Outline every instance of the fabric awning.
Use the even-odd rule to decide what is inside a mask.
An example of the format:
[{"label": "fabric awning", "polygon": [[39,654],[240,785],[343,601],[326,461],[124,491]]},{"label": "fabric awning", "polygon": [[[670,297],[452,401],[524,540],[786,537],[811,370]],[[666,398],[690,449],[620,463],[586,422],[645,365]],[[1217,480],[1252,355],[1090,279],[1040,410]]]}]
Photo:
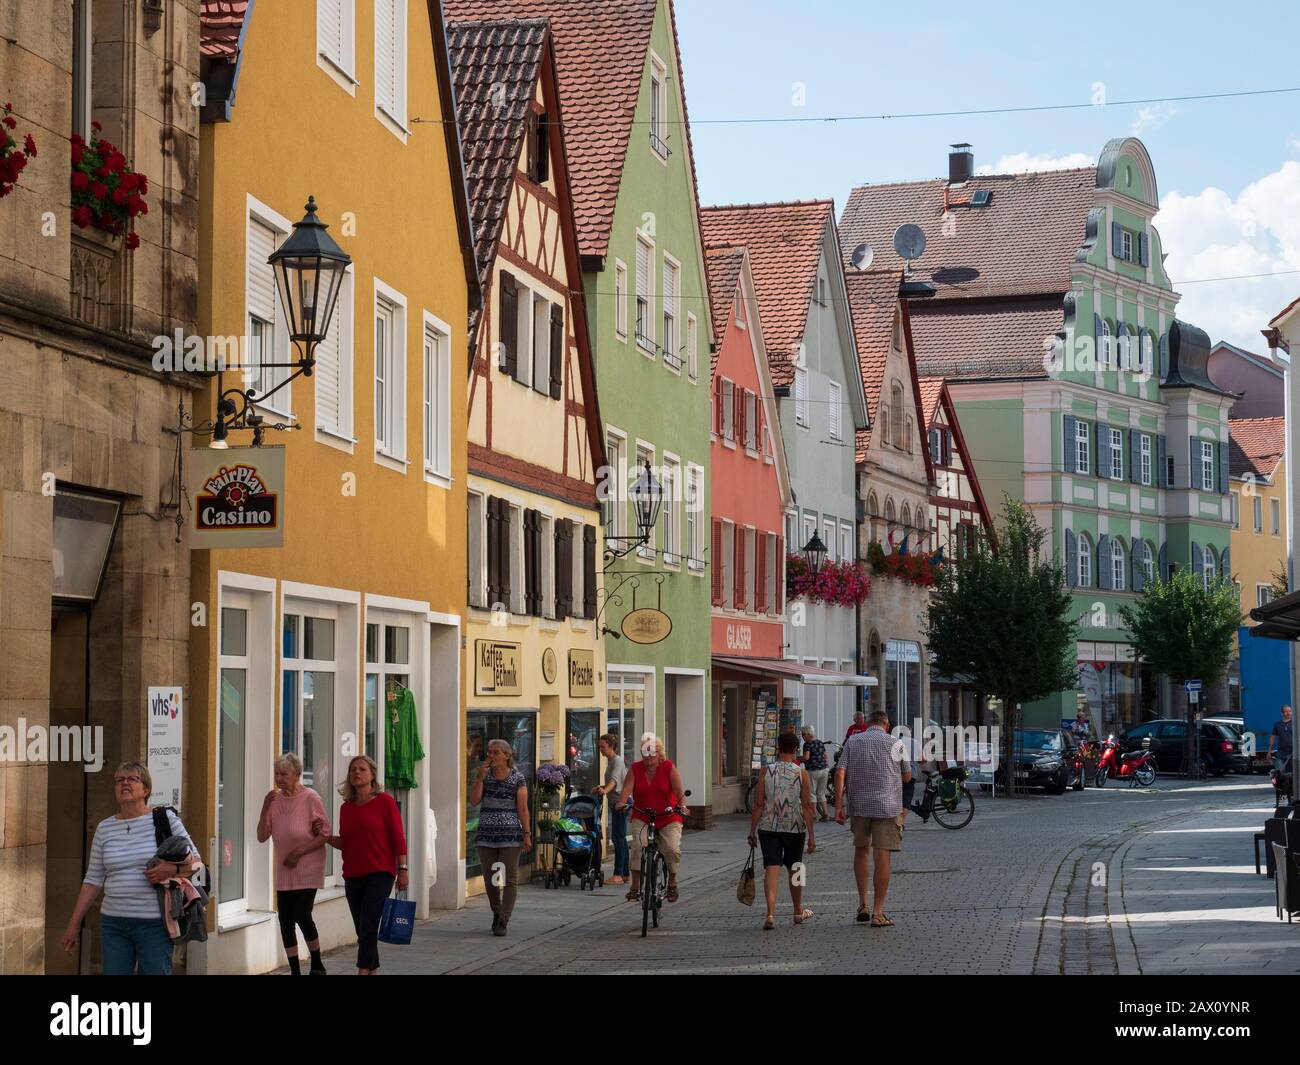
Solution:
[{"label": "fabric awning", "polygon": [[712,659],[715,664],[759,675],[776,675],[790,678],[805,684],[835,686],[871,687],[878,684],[877,677],[845,673],[803,664],[794,660],[780,659],[736,657],[714,655]]},{"label": "fabric awning", "polygon": [[1300,639],[1300,591],[1288,594],[1250,611],[1250,618],[1260,623],[1249,631],[1253,637],[1293,640]]}]

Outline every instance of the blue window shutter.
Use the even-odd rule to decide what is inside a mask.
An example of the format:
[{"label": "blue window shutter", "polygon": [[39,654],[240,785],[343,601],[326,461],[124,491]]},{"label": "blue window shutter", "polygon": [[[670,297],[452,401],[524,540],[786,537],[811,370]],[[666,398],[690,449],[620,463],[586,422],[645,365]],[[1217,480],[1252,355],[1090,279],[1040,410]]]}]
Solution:
[{"label": "blue window shutter", "polygon": [[1093,357],[1094,365],[1099,364],[1102,357],[1103,331],[1102,319],[1099,313],[1094,313],[1094,353]]},{"label": "blue window shutter", "polygon": [[1108,535],[1100,535],[1096,547],[1095,586],[1102,589],[1107,589],[1111,587],[1110,557],[1110,539]]},{"label": "blue window shutter", "polygon": [[1189,470],[1188,487],[1200,489],[1202,485],[1200,462],[1199,438],[1193,434],[1189,439]]},{"label": "blue window shutter", "polygon": [[1218,456],[1217,470],[1218,490],[1220,494],[1227,494],[1229,490],[1228,480],[1229,476],[1229,459],[1228,455],[1229,445],[1225,442],[1218,442]]},{"label": "blue window shutter", "polygon": [[1117,259],[1121,258],[1122,248],[1122,238],[1121,236],[1122,228],[1119,223],[1113,221],[1111,228],[1112,256]]},{"label": "blue window shutter", "polygon": [[1099,421],[1095,425],[1095,446],[1094,450],[1095,458],[1093,470],[1094,475],[1100,477],[1109,477],[1110,472],[1109,437],[1109,425]]},{"label": "blue window shutter", "polygon": [[1194,576],[1198,578],[1202,575],[1204,558],[1202,548],[1195,542],[1191,542],[1191,568]]},{"label": "blue window shutter", "polygon": [[1158,558],[1158,572],[1161,580],[1168,580],[1167,543],[1162,543],[1159,549]]},{"label": "blue window shutter", "polygon": [[1149,235],[1144,231],[1139,237],[1139,261],[1141,266],[1145,267],[1149,265],[1150,247]]},{"label": "blue window shutter", "polygon": [[1168,487],[1166,452],[1166,438],[1163,434],[1156,437],[1156,453],[1157,471],[1156,482],[1159,487],[1164,488]]},{"label": "blue window shutter", "polygon": [[1077,445],[1076,441],[1077,427],[1077,418],[1066,413],[1063,418],[1063,467],[1065,471],[1071,473],[1076,472]]},{"label": "blue window shutter", "polygon": [[1142,564],[1145,553],[1145,544],[1141,541],[1135,541],[1129,555],[1130,569],[1130,585],[1132,590],[1136,592],[1142,590],[1144,583],[1145,576]]},{"label": "blue window shutter", "polygon": [[1070,587],[1077,587],[1078,581],[1077,537],[1074,532],[1068,529],[1065,532],[1067,584]]},{"label": "blue window shutter", "polygon": [[1141,442],[1144,436],[1136,430],[1130,430],[1129,435],[1129,480],[1135,484],[1140,483],[1141,475]]}]

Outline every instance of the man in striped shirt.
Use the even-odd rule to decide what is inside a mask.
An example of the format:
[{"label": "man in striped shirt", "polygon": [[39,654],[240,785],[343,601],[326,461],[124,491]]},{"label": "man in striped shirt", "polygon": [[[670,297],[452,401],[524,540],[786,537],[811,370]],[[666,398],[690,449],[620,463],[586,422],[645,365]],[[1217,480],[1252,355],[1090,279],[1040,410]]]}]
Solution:
[{"label": "man in striped shirt", "polygon": [[[901,850],[903,818],[902,785],[912,779],[908,754],[901,741],[890,735],[888,715],[881,709],[869,714],[866,730],[849,738],[836,771],[836,820],[842,825],[846,819],[846,797],[855,847],[854,870],[859,896],[858,921],[876,927],[888,927],[895,923],[882,911],[890,879],[891,854]],[[872,869],[871,851],[874,847],[874,907],[868,907],[868,887]]]}]

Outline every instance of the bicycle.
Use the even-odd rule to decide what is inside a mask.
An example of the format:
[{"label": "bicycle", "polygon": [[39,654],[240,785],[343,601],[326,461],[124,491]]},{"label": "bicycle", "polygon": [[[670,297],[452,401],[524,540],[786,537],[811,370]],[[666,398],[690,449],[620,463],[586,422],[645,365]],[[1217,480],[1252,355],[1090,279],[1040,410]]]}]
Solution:
[{"label": "bicycle", "polygon": [[[657,845],[656,834],[656,821],[658,817],[675,814],[685,817],[686,809],[679,807],[671,807],[662,811],[631,806],[632,811],[649,817],[646,840],[642,853],[640,877],[640,890],[643,914],[641,936],[646,938],[651,922],[656,929],[659,924],[659,915],[665,900],[668,878],[667,862]],[[691,791],[686,791],[684,796],[689,797]]]},{"label": "bicycle", "polygon": [[[925,784],[922,799],[910,808],[926,821],[932,816],[941,827],[952,829],[964,828],[973,818],[975,806],[973,798],[965,783],[966,772],[963,768],[944,770],[941,775],[929,770],[923,770]],[[954,785],[951,796],[941,796],[936,776],[940,776]]]}]

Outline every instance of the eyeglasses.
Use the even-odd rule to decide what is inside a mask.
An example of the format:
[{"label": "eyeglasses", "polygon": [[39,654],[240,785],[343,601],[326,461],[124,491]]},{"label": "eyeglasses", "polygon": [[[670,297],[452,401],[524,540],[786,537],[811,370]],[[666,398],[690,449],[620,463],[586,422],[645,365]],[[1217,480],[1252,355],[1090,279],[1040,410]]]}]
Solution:
[{"label": "eyeglasses", "polygon": [[134,784],[142,783],[142,778],[138,776],[132,775],[130,776],[118,776],[114,778],[114,782],[117,786],[125,783]]}]

